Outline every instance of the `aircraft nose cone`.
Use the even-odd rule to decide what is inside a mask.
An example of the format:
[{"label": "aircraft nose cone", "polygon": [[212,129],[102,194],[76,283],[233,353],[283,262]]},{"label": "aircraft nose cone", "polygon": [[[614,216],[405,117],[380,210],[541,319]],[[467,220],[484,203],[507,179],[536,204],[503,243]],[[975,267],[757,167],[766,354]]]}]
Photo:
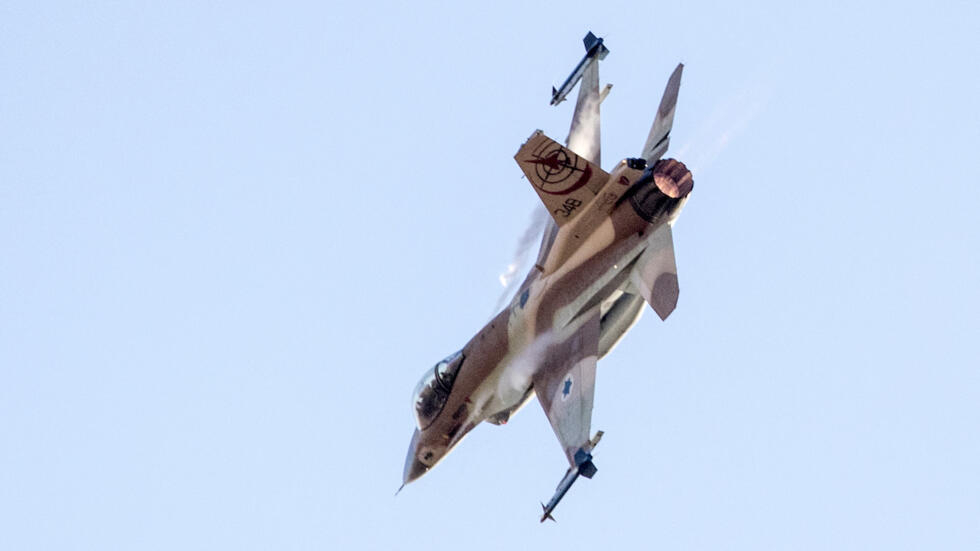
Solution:
[{"label": "aircraft nose cone", "polygon": [[407,484],[422,476],[430,468],[418,460],[418,445],[420,437],[420,431],[416,429],[411,440],[406,458],[403,474],[403,483]]},{"label": "aircraft nose cone", "polygon": [[422,476],[430,468],[413,457],[407,459],[403,476],[403,483],[407,484]]}]

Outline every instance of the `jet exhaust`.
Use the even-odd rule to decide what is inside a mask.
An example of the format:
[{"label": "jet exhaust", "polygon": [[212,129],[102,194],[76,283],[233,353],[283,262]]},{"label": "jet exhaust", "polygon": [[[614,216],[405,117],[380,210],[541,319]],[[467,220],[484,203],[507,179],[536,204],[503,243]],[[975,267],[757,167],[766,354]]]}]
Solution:
[{"label": "jet exhaust", "polygon": [[683,163],[674,159],[659,160],[653,167],[646,169],[642,177],[628,193],[628,199],[635,212],[647,222],[654,223],[661,221],[665,218],[672,218],[677,208],[693,189],[693,178],[691,173]]}]

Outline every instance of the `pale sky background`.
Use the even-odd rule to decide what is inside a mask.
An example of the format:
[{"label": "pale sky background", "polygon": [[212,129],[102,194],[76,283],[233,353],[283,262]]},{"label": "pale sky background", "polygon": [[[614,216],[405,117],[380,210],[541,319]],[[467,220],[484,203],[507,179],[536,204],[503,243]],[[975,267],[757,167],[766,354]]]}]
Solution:
[{"label": "pale sky background", "polygon": [[[0,550],[507,549],[980,550],[980,213],[980,4],[973,2],[866,2],[845,8],[825,2],[470,3],[2,2],[0,15]],[[438,467],[394,498],[413,426],[411,391],[422,372],[460,346],[489,319],[502,291],[499,281],[538,201],[511,156],[536,127],[563,140],[574,102],[549,107],[550,86],[561,83],[582,55],[581,37],[591,28],[610,48],[599,77],[615,86],[603,106],[603,164],[639,153],[670,70],[686,63],[670,151],[694,168],[695,190],[675,230],[681,294],[677,310],[664,324],[651,311],[599,367],[593,427],[607,432],[596,453],[597,477],[578,482],[555,513],[559,523],[538,524],[539,509],[565,471],[565,461],[540,407],[533,401],[505,427],[481,426]]]}]

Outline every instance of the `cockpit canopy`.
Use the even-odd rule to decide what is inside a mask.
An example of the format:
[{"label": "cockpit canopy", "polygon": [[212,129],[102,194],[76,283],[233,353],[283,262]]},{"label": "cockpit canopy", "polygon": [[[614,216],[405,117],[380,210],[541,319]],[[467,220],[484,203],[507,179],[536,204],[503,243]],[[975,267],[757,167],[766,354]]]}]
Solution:
[{"label": "cockpit canopy", "polygon": [[431,369],[427,370],[420,380],[413,393],[415,412],[418,426],[421,431],[427,428],[441,412],[447,401],[458,371],[464,358],[460,350],[439,362]]}]

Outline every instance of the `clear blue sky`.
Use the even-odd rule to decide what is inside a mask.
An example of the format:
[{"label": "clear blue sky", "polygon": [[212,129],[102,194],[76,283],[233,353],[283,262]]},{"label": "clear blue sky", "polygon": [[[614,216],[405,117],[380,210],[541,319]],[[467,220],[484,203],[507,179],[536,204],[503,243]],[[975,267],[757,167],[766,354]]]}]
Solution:
[{"label": "clear blue sky", "polygon": [[[847,8],[784,2],[534,3],[203,3],[196,2],[2,3],[0,12],[0,549],[792,549],[979,549],[980,545],[980,221],[980,70],[980,7],[965,2],[859,3]],[[678,308],[665,324],[650,313],[600,366],[593,427],[607,432],[596,453],[597,477],[578,483],[556,512],[559,523],[540,526],[536,517],[566,467],[541,408],[533,402],[505,427],[481,426],[437,468],[394,498],[413,425],[410,394],[422,371],[464,343],[494,312],[503,272],[538,200],[511,157],[534,128],[564,139],[573,103],[548,106],[550,86],[561,82],[581,56],[581,37],[591,28],[611,49],[599,77],[615,85],[603,108],[603,164],[639,153],[667,78],[677,61],[686,63],[670,152],[694,168],[695,191],[675,230],[681,293]]]}]

